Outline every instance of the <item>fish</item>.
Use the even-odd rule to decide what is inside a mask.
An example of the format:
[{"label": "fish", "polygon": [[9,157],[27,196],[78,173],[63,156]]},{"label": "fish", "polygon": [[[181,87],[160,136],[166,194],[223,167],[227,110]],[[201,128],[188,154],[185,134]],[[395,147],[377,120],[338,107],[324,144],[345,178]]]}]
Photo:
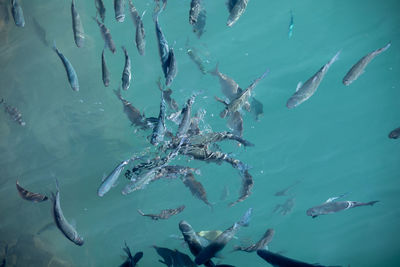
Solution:
[{"label": "fish", "polygon": [[189,172],[187,174],[182,177],[182,181],[184,184],[191,192],[195,197],[201,200],[212,209],[212,204],[208,201],[206,192],[202,184],[196,180],[193,174],[194,173]]},{"label": "fish", "polygon": [[97,11],[97,15],[98,13],[100,17],[103,23],[104,23],[105,18],[105,14],[106,10],[104,5],[103,0],[95,0],[95,4]]},{"label": "fish", "polygon": [[213,257],[226,246],[226,245],[235,235],[240,228],[240,226],[238,223],[234,223],[231,227],[227,229],[212,242],[198,253],[195,259],[195,264],[199,265],[203,264],[208,261]]},{"label": "fish", "polygon": [[325,266],[318,264],[310,264],[293,259],[286,257],[276,253],[274,253],[264,249],[259,249],[261,250],[257,250],[257,254],[263,259],[272,265],[278,267],[325,267]]},{"label": "fish", "polygon": [[195,263],[193,262],[189,256],[177,250],[173,250],[166,248],[160,247],[153,245],[153,248],[155,248],[157,253],[164,259],[158,261],[170,267],[196,267]]},{"label": "fish", "polygon": [[154,181],[163,178],[171,179],[175,179],[181,176],[181,175],[185,175],[190,172],[198,172],[200,171],[194,168],[175,165],[171,165],[173,166],[166,166],[161,168],[156,174],[156,175],[152,181]]},{"label": "fish", "polygon": [[239,90],[239,86],[233,79],[219,71],[219,65],[218,62],[214,70],[209,72],[210,74],[218,77],[221,88],[222,93],[231,101],[236,98],[237,95]]},{"label": "fish", "polygon": [[110,75],[109,71],[107,67],[105,58],[104,49],[102,51],[102,77],[103,83],[105,87],[108,87],[110,82]]},{"label": "fish", "polygon": [[243,136],[243,118],[240,112],[239,111],[235,111],[232,115],[228,117],[227,125],[232,131],[232,133],[240,138]]},{"label": "fish", "polygon": [[292,10],[290,10],[290,21],[288,29],[288,36],[289,40],[291,38],[293,34],[294,24],[294,20]]},{"label": "fish", "polygon": [[274,209],[273,212],[274,213],[278,212],[282,215],[285,216],[285,215],[290,213],[292,210],[295,204],[294,199],[294,197],[290,197],[282,204],[277,204]]},{"label": "fish", "polygon": [[3,104],[4,104],[5,108],[5,112],[10,116],[12,120],[16,122],[21,126],[25,126],[26,124],[27,123],[23,120],[22,115],[18,109],[17,108],[7,104],[6,103],[4,99],[1,99],[0,101],[0,105]]},{"label": "fish", "polygon": [[125,64],[124,69],[122,75],[122,89],[124,90],[128,90],[131,80],[131,62],[126,49],[123,45],[122,47],[123,52],[124,50],[125,58]]},{"label": "fish", "polygon": [[199,39],[202,36],[205,31],[206,20],[206,16],[207,14],[205,9],[203,8],[202,8],[198,16],[197,22],[194,24],[193,25],[193,31]]},{"label": "fish", "polygon": [[197,266],[193,261],[187,254],[183,253],[176,249],[175,248],[174,263],[174,267],[197,267]]},{"label": "fish", "polygon": [[300,81],[297,86],[296,91],[288,100],[286,104],[287,108],[291,109],[296,107],[310,98],[316,91],[321,82],[329,69],[333,63],[337,61],[341,52],[340,49],[332,58],[328,63],[323,66],[310,78],[303,84]]},{"label": "fish", "polygon": [[376,56],[385,51],[391,46],[391,42],[390,42],[383,47],[373,51],[362,58],[354,65],[352,67],[347,73],[343,79],[342,81],[344,85],[348,86],[349,85],[357,79],[360,75],[364,73],[364,71],[367,66]]},{"label": "fish", "polygon": [[167,248],[159,247],[155,245],[153,245],[153,247],[156,251],[158,255],[159,255],[164,259],[158,261],[160,262],[168,266],[168,267],[172,267],[174,263],[174,256],[175,254],[173,250]]},{"label": "fish", "polygon": [[136,28],[136,32],[135,39],[137,49],[140,55],[144,55],[145,53],[145,48],[146,44],[145,37],[145,31],[142,19],[138,12],[133,4],[132,0],[129,0],[129,3],[131,16]]},{"label": "fish", "polygon": [[19,195],[24,199],[35,203],[42,202],[48,200],[48,197],[44,195],[38,193],[34,193],[27,190],[21,187],[17,179],[16,184],[16,185]]},{"label": "fish", "polygon": [[224,110],[220,113],[220,118],[224,118],[228,115],[230,115],[238,111],[247,103],[248,103],[248,99],[250,96],[255,87],[257,86],[259,82],[265,78],[269,72],[268,68],[262,75],[255,80],[244,90],[238,91],[238,93],[234,99],[228,103],[217,97],[216,96],[216,100],[222,103],[226,106]]},{"label": "fish", "polygon": [[238,203],[243,201],[249,197],[251,193],[251,190],[254,184],[252,177],[248,171],[249,170],[245,170],[242,172],[241,170],[242,176],[242,184],[240,193],[239,198],[235,201],[230,203],[229,206],[231,207],[237,204]]},{"label": "fish", "polygon": [[298,180],[289,186],[281,190],[276,192],[274,195],[277,196],[286,196],[288,192],[288,191],[301,182],[302,181]]},{"label": "fish", "polygon": [[57,54],[61,60],[67,73],[68,80],[73,91],[79,91],[79,84],[77,75],[74,68],[68,59],[57,49],[56,44],[57,43],[53,42],[53,49]]},{"label": "fish", "polygon": [[114,4],[115,18],[117,21],[118,22],[124,22],[125,18],[125,4],[124,0],[114,0]]},{"label": "fish", "polygon": [[58,229],[63,233],[66,238],[67,238],[75,244],[79,246],[81,246],[85,243],[83,238],[76,230],[66,219],[63,214],[63,212],[60,205],[60,195],[58,182],[56,179],[56,190],[57,188],[56,194],[52,193],[53,209],[53,216]]},{"label": "fish", "polygon": [[11,0],[11,11],[14,21],[15,25],[18,27],[24,27],[25,25],[25,21],[22,8],[18,2],[18,0]]},{"label": "fish", "polygon": [[398,128],[397,128],[391,131],[388,136],[390,139],[396,139],[400,137],[400,127]]},{"label": "fish", "polygon": [[249,1],[250,0],[228,0],[227,5],[229,13],[228,21],[227,22],[227,26],[232,27],[237,21],[245,11],[246,8]]},{"label": "fish", "polygon": [[74,0],[72,0],[71,5],[71,9],[72,23],[74,36],[75,44],[76,44],[78,48],[83,47],[85,38],[83,26],[81,21],[80,16],[75,7],[75,3]]},{"label": "fish", "polygon": [[191,114],[192,106],[195,100],[196,94],[194,94],[188,99],[185,106],[182,110],[181,115],[182,113],[182,119],[178,127],[177,134],[176,132],[176,137],[179,138],[186,137],[187,133],[188,129],[189,130],[191,119]]},{"label": "fish", "polygon": [[189,23],[193,25],[197,23],[198,17],[200,13],[201,9],[201,0],[191,0],[190,6],[189,17]]},{"label": "fish", "polygon": [[248,227],[250,223],[251,216],[253,209],[254,208],[249,208],[238,223],[239,224],[244,227]]},{"label": "fish", "polygon": [[200,251],[204,248],[202,241],[195,231],[193,229],[191,225],[186,221],[183,220],[179,222],[179,228],[183,236],[185,241],[188,245],[189,249],[194,256],[197,256]]},{"label": "fish", "polygon": [[167,67],[167,74],[165,78],[166,78],[166,86],[170,86],[173,81],[175,78],[178,72],[177,64],[173,48],[171,47],[169,50],[168,62]]},{"label": "fish", "polygon": [[329,199],[326,202],[321,205],[310,208],[306,211],[307,215],[313,217],[311,218],[316,218],[317,216],[322,215],[330,214],[356,207],[365,206],[371,206],[380,201],[371,201],[366,203],[353,201],[336,201]]},{"label": "fish", "polygon": [[232,140],[234,140],[244,145],[245,146],[255,146],[252,143],[232,133],[225,131],[223,132],[211,132],[194,135],[189,138],[188,137],[188,142],[192,145],[207,145],[211,143],[222,141],[227,139]]},{"label": "fish", "polygon": [[160,76],[157,82],[156,82],[160,91],[161,91],[163,95],[162,97],[167,104],[168,104],[169,108],[175,111],[178,111],[179,107],[175,100],[171,97],[172,91],[170,88],[163,90],[161,83],[161,79]]},{"label": "fish", "polygon": [[168,74],[168,68],[170,56],[168,43],[163,33],[159,24],[158,17],[159,12],[158,14],[157,12],[154,17],[154,19],[156,30],[156,34],[160,57],[162,69],[164,74],[165,79],[166,78]]},{"label": "fish", "polygon": [[137,264],[143,256],[143,252],[137,252],[133,257],[130,250],[125,240],[125,246],[123,249],[125,253],[126,253],[128,257],[123,264],[120,265],[120,267],[133,267],[137,266]]},{"label": "fish", "polygon": [[150,142],[153,145],[157,145],[161,142],[163,141],[166,129],[165,121],[166,111],[166,104],[163,98],[163,92],[161,92],[161,97],[160,110],[157,122],[153,130],[153,131]]},{"label": "fish", "polygon": [[118,179],[120,174],[123,170],[126,165],[128,165],[131,160],[129,159],[121,162],[102,182],[98,190],[98,193],[97,193],[99,197],[103,197],[110,189],[116,185]]},{"label": "fish", "polygon": [[154,220],[165,219],[167,219],[174,215],[181,213],[185,208],[185,205],[182,205],[177,208],[173,209],[166,209],[162,210],[159,214],[145,214],[139,209],[137,210],[140,215],[149,217]]},{"label": "fish", "polygon": [[238,251],[253,252],[262,249],[266,249],[269,243],[271,242],[275,232],[274,229],[267,229],[267,230],[262,237],[258,242],[247,247],[237,246],[234,247],[234,251]]},{"label": "fish", "polygon": [[207,72],[203,64],[203,60],[198,54],[197,50],[194,48],[189,46],[189,40],[187,40],[186,45],[186,52],[187,54],[190,58],[196,65],[203,75],[207,74]]},{"label": "fish", "polygon": [[109,48],[109,49],[114,55],[116,52],[116,47],[111,35],[110,30],[106,27],[104,23],[100,22],[98,19],[93,17],[93,18],[97,23],[99,27],[102,37],[105,42],[105,46]]},{"label": "fish", "polygon": [[51,223],[48,223],[39,229],[36,233],[37,235],[41,235],[42,233],[52,229],[56,227],[56,224],[53,222],[49,222]]},{"label": "fish", "polygon": [[263,104],[255,98],[253,96],[251,104],[251,112],[254,114],[256,121],[259,121],[261,116],[265,115],[264,114],[263,108]]},{"label": "fish", "polygon": [[46,32],[45,30],[39,23],[34,16],[32,19],[33,24],[36,34],[44,45],[48,47],[49,46],[49,42],[47,41]]}]

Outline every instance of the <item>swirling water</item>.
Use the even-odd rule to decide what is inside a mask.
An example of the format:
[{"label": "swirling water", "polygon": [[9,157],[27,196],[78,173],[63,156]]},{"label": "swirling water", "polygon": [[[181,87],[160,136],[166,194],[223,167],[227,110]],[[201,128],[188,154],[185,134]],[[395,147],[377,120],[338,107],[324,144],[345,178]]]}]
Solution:
[{"label": "swirling water", "polygon": [[[239,266],[269,266],[254,253],[229,252],[232,247],[251,238],[254,242],[269,228],[275,228],[275,236],[268,249],[282,252],[287,256],[313,263],[349,266],[396,266],[400,264],[399,209],[400,143],[387,137],[390,131],[400,126],[400,48],[400,31],[399,2],[395,0],[250,1],[246,11],[232,28],[225,26],[228,15],[224,1],[204,1],[207,11],[206,31],[199,40],[193,33],[188,20],[190,1],[169,1],[166,10],[160,16],[160,24],[170,44],[174,45],[179,71],[172,85],[173,95],[181,107],[193,92],[203,91],[193,106],[193,110],[205,109],[204,123],[215,131],[226,130],[226,124],[218,115],[224,106],[214,100],[214,96],[222,96],[218,80],[210,75],[203,75],[185,52],[187,41],[203,53],[205,69],[212,70],[218,61],[220,70],[245,87],[268,68],[272,71],[254,90],[254,96],[264,104],[264,116],[257,122],[250,113],[244,112],[244,137],[254,143],[254,147],[242,148],[231,142],[221,143],[221,148],[248,164],[254,180],[254,187],[249,198],[233,207],[227,205],[238,197],[241,176],[231,166],[189,160],[181,156],[175,161],[202,170],[197,179],[203,184],[214,207],[213,211],[191,195],[180,180],[160,180],[126,197],[119,193],[127,181],[121,175],[119,184],[101,199],[95,193],[104,175],[110,172],[123,160],[142,151],[155,151],[148,142],[149,131],[134,131],[113,91],[120,84],[124,61],[121,45],[126,46],[132,61],[133,82],[124,97],[148,116],[157,116],[159,109],[159,91],[155,82],[162,75],[152,16],[153,0],[134,1],[139,12],[147,11],[143,18],[147,39],[146,56],[139,56],[134,43],[134,26],[127,13],[124,24],[115,21],[112,1],[106,3],[106,22],[117,45],[117,53],[113,55],[107,51],[106,57],[111,75],[111,86],[105,89],[101,80],[101,52],[104,45],[97,24],[92,19],[96,12],[93,1],[76,1],[86,35],[84,48],[76,48],[73,39],[69,1],[21,1],[26,21],[25,28],[17,28],[10,17],[8,24],[2,17],[0,27],[0,97],[20,110],[27,124],[24,128],[12,121],[6,113],[0,112],[0,245],[10,244],[8,264],[24,266],[41,255],[33,245],[22,246],[23,240],[40,240],[41,248],[74,266],[118,266],[122,261],[124,239],[134,251],[145,252],[139,266],[163,266],[151,245],[164,246],[191,254],[181,241],[169,238],[170,234],[179,234],[178,221],[185,219],[197,230],[223,230],[231,226],[250,207],[254,207],[250,226],[242,229],[224,250],[222,262]],[[60,180],[62,206],[66,217],[77,222],[77,229],[86,239],[83,247],[75,246],[54,228],[37,235],[37,230],[52,221],[50,203],[30,203],[21,199],[15,189],[16,178],[25,187],[35,192],[48,193],[55,190],[54,177]],[[341,48],[340,60],[332,66],[317,91],[309,100],[292,110],[286,108],[285,103],[295,90],[298,81],[306,81]],[[373,200],[381,200],[376,206],[358,208],[312,219],[304,213],[309,207],[319,205],[327,198],[349,192],[345,199],[365,202]],[[61,62],[52,49],[41,42],[33,26],[33,17],[44,27],[49,44],[55,40],[59,49],[69,58],[79,76],[80,92],[71,91]],[[390,42],[391,48],[374,59],[357,81],[346,88],[341,82],[348,69],[365,54]],[[153,214],[165,208],[175,208],[184,203],[187,209],[168,220],[153,221],[138,214],[136,208]],[[288,214],[273,213],[275,206],[286,201],[293,196],[295,205]],[[289,196],[273,196],[276,192],[298,181],[302,181],[289,190]],[[287,38],[291,9],[294,17],[293,37]],[[230,193],[226,201],[219,198],[226,186]]]}]

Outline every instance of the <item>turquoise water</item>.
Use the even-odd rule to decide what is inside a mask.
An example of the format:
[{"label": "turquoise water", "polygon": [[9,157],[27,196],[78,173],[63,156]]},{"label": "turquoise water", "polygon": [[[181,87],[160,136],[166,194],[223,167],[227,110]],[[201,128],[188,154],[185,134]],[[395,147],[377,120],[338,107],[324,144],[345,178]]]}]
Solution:
[{"label": "turquoise water", "polygon": [[[257,122],[251,114],[244,111],[244,138],[254,143],[254,147],[243,148],[227,141],[220,144],[222,150],[233,155],[249,165],[254,182],[251,197],[231,208],[227,205],[238,198],[241,181],[238,172],[226,163],[219,165],[193,160],[180,156],[172,162],[199,168],[202,174],[195,177],[204,185],[210,202],[214,204],[213,211],[193,196],[180,180],[161,180],[149,185],[145,189],[123,197],[120,192],[127,182],[122,174],[117,186],[101,199],[95,193],[103,178],[122,160],[145,151],[155,152],[146,139],[150,131],[134,131],[112,90],[119,87],[124,61],[121,45],[125,45],[132,60],[133,83],[123,96],[148,116],[157,116],[159,111],[159,91],[155,82],[162,74],[152,18],[153,1],[134,1],[139,13],[146,10],[143,20],[146,31],[146,56],[139,56],[134,43],[135,28],[127,12],[124,24],[115,22],[112,1],[106,3],[106,21],[117,47],[115,56],[106,51],[106,57],[111,76],[110,87],[104,88],[101,78],[101,52],[104,45],[97,25],[92,19],[96,11],[93,1],[77,1],[76,5],[81,16],[86,38],[84,48],[77,48],[73,39],[69,1],[21,1],[27,23],[23,29],[15,27],[11,15],[8,24],[3,20],[0,25],[0,63],[1,97],[20,110],[26,123],[24,128],[11,120],[5,112],[0,111],[0,239],[2,256],[4,244],[9,244],[9,266],[24,266],[40,255],[26,240],[34,239],[45,250],[73,266],[117,266],[124,261],[122,247],[125,239],[134,252],[141,250],[145,254],[139,266],[163,266],[151,245],[175,248],[190,255],[189,250],[178,240],[168,237],[179,234],[178,221],[185,219],[197,230],[223,230],[231,226],[250,206],[254,209],[250,226],[241,230],[222,252],[223,263],[239,266],[269,266],[254,253],[230,252],[233,246],[250,239],[256,242],[268,227],[275,229],[275,237],[268,247],[272,251],[311,263],[350,266],[400,266],[399,209],[400,142],[386,137],[390,131],[400,126],[399,112],[400,86],[400,27],[399,4],[397,0],[250,1],[245,13],[231,29],[226,26],[228,14],[224,1],[204,1],[207,11],[206,31],[200,39],[195,36],[188,21],[190,1],[169,1],[166,10],[160,16],[160,24],[170,44],[174,45],[179,71],[172,85],[173,96],[181,107],[193,92],[203,91],[194,104],[193,111],[206,110],[203,127],[217,131],[226,130],[226,122],[217,116],[224,106],[214,100],[214,96],[223,97],[217,77],[202,74],[186,53],[186,41],[203,53],[206,69],[211,70],[219,62],[219,69],[245,88],[269,67],[270,73],[256,88],[253,95],[264,104],[264,116]],[[15,189],[16,179],[29,190],[48,194],[55,189],[54,177],[60,181],[61,203],[66,218],[77,222],[77,230],[86,239],[83,247],[75,246],[55,228],[36,236],[37,231],[52,220],[50,203],[30,203],[20,198]],[[341,48],[340,60],[333,64],[315,94],[297,108],[290,110],[284,106],[300,81],[306,81]],[[380,200],[375,206],[353,209],[312,219],[304,211],[344,192],[349,192],[345,200],[363,201]],[[79,76],[80,92],[72,91],[67,81],[65,71],[57,55],[40,41],[32,24],[33,16],[45,28],[49,43],[55,40],[59,49],[69,58]],[[341,82],[348,69],[364,55],[390,42],[393,46],[374,59],[357,81],[346,88]],[[167,220],[153,221],[136,213],[138,208],[148,213],[157,213],[163,209],[176,207],[186,205],[184,212]],[[293,196],[295,205],[287,215],[273,213],[274,207]],[[287,196],[278,197],[273,194],[298,181]],[[291,9],[294,17],[293,37],[287,38]],[[230,193],[226,200],[219,199],[226,186]]]}]

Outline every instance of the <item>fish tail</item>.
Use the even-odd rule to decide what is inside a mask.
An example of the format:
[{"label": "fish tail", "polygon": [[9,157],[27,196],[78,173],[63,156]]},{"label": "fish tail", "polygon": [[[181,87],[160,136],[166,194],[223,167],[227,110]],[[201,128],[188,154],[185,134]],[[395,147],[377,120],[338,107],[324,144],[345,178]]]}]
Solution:
[{"label": "fish tail", "polygon": [[137,209],[138,213],[142,216],[146,216],[145,215],[140,209]]},{"label": "fish tail", "polygon": [[208,73],[210,73],[212,75],[219,76],[220,72],[219,71],[219,63],[218,61],[214,70],[208,71]]},{"label": "fish tail", "polygon": [[385,46],[381,48],[376,51],[378,54],[383,52],[387,50],[391,45],[391,41],[389,41],[389,43],[385,45]]},{"label": "fish tail", "polygon": [[329,66],[331,65],[339,59],[339,56],[342,50],[343,49],[339,50],[329,62],[327,65]]},{"label": "fish tail", "polygon": [[55,178],[56,188],[57,191],[59,191],[59,182],[57,178]]},{"label": "fish tail", "polygon": [[119,86],[118,90],[113,89],[115,90],[113,90],[117,97],[122,101],[124,100],[122,97],[121,93],[121,89]]},{"label": "fish tail", "polygon": [[125,247],[123,249],[131,260],[132,256],[130,249],[127,244],[126,241],[127,240],[124,241]]},{"label": "fish tail", "polygon": [[371,205],[372,206],[376,203],[380,201],[372,201],[365,204],[367,205]]},{"label": "fish tail", "polygon": [[52,49],[57,53],[59,53],[57,47],[56,46],[56,42],[54,39],[53,42]]}]

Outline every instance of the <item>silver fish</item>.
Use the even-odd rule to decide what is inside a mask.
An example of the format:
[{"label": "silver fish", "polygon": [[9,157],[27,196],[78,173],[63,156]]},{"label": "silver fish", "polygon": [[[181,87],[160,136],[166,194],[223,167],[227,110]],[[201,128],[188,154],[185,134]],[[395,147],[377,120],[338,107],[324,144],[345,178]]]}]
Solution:
[{"label": "silver fish", "polygon": [[289,40],[291,38],[293,34],[294,24],[294,20],[292,10],[290,12],[290,21],[288,31],[288,36]]},{"label": "silver fish", "polygon": [[114,5],[115,17],[118,22],[124,22],[125,18],[125,4],[124,0],[114,0]]},{"label": "silver fish", "polygon": [[75,7],[75,3],[74,0],[72,0],[71,5],[72,27],[73,26],[74,39],[77,46],[78,48],[83,47],[85,38],[83,26],[78,12],[77,11]]},{"label": "silver fish", "polygon": [[23,13],[23,11],[17,0],[11,0],[11,12],[16,26],[20,27],[24,27],[25,25],[25,21]]},{"label": "silver fish", "polygon": [[187,174],[182,177],[182,181],[186,187],[188,187],[192,194],[192,195],[201,200],[212,209],[213,208],[212,204],[208,201],[207,196],[207,194],[202,184],[196,180],[193,174],[194,173],[188,172]]},{"label": "silver fish", "polygon": [[316,91],[322,80],[333,63],[337,61],[341,52],[342,51],[338,51],[329,62],[319,69],[317,73],[316,73],[303,84],[300,81],[297,86],[296,91],[288,100],[286,106],[290,109],[296,107],[311,97]]},{"label": "silver fish", "polygon": [[129,160],[122,161],[102,182],[98,190],[98,195],[99,197],[103,197],[116,183],[118,179],[120,174],[123,170],[126,165],[130,162],[130,158]]},{"label": "silver fish", "polygon": [[202,73],[203,74],[207,74],[207,72],[203,64],[203,60],[201,58],[198,54],[196,50],[196,49],[189,47],[187,42],[186,47],[186,51],[189,56],[191,59],[196,65]]},{"label": "silver fish", "polygon": [[71,241],[77,245],[81,246],[85,243],[84,242],[83,238],[79,235],[75,228],[67,221],[63,214],[60,204],[60,196],[58,183],[56,180],[56,185],[57,189],[56,194],[52,193],[53,209],[53,214],[55,222],[58,228],[64,235],[66,237]]},{"label": "silver fish", "polygon": [[16,184],[16,186],[19,194],[23,199],[34,202],[42,202],[47,200],[49,198],[46,196],[38,193],[34,193],[27,190],[21,187],[17,179]]},{"label": "silver fish", "polygon": [[144,55],[145,53],[145,48],[146,44],[145,37],[145,31],[142,19],[132,2],[132,0],[129,0],[129,3],[131,16],[136,28],[136,33],[135,40],[137,49],[140,55]]},{"label": "silver fish", "polygon": [[240,193],[239,198],[235,201],[229,204],[230,208],[238,203],[243,201],[249,197],[251,193],[251,190],[254,184],[253,178],[252,177],[248,171],[249,170],[240,170],[243,168],[238,166],[235,168],[238,168],[241,174],[242,178],[242,184]]},{"label": "silver fish", "polygon": [[372,52],[368,54],[362,58],[354,65],[352,67],[345,76],[342,81],[345,86],[349,85],[357,79],[360,75],[364,73],[364,71],[367,66],[376,56],[385,51],[391,46],[391,42],[390,41],[387,45]]},{"label": "silver fish", "polygon": [[227,4],[229,13],[230,13],[228,18],[227,25],[228,26],[230,27],[233,26],[245,11],[246,8],[249,1],[250,0],[228,0]]},{"label": "silver fish", "polygon": [[267,229],[267,230],[259,241],[247,247],[240,246],[236,246],[234,247],[234,251],[239,251],[252,252],[256,251],[260,249],[266,249],[269,243],[271,242],[275,232],[273,229]]},{"label": "silver fish", "polygon": [[57,48],[55,42],[53,42],[53,49],[57,54],[61,60],[67,73],[69,83],[70,83],[71,88],[75,91],[79,91],[79,84],[77,75],[75,71],[75,70],[70,62]]},{"label": "silver fish", "polygon": [[137,210],[140,215],[149,217],[154,220],[165,219],[167,219],[174,215],[181,213],[185,208],[185,205],[182,205],[175,209],[167,209],[163,210],[158,214],[145,214],[139,209]]},{"label": "silver fish", "polygon": [[158,21],[158,17],[159,13],[155,14],[154,19],[156,30],[156,34],[158,42],[159,53],[161,61],[162,68],[164,75],[165,79],[167,77],[168,71],[169,49],[168,43],[162,31]]},{"label": "silver fish", "polygon": [[23,120],[22,115],[17,108],[10,105],[6,104],[4,99],[1,99],[0,102],[0,104],[4,103],[5,108],[5,112],[10,116],[12,120],[16,121],[19,125],[24,126],[26,125],[26,122]]},{"label": "silver fish", "polygon": [[189,23],[193,25],[197,23],[198,17],[200,13],[201,9],[201,0],[191,0],[189,15]]},{"label": "silver fish", "polygon": [[122,89],[124,90],[128,90],[131,80],[131,62],[126,49],[123,45],[122,47],[125,55],[125,64],[124,69],[122,75]]},{"label": "silver fish", "polygon": [[156,145],[163,141],[166,129],[165,122],[166,110],[166,106],[165,102],[163,98],[163,92],[161,92],[161,97],[160,110],[157,122],[153,130],[152,136],[150,142],[151,144]]},{"label": "silver fish", "polygon": [[109,86],[110,80],[110,74],[106,64],[104,50],[103,48],[102,53],[102,76],[103,84],[107,87]]},{"label": "silver fish", "polygon": [[203,8],[202,8],[199,13],[198,18],[196,22],[193,26],[193,31],[197,36],[199,38],[201,37],[205,30],[206,20],[206,10]]},{"label": "silver fish", "polygon": [[179,125],[176,136],[177,138],[181,138],[186,136],[188,130],[189,130],[191,119],[191,114],[192,106],[194,102],[195,98],[195,95],[192,96],[192,97],[188,99],[186,105],[182,110],[181,115],[182,113],[182,119]]},{"label": "silver fish", "polygon": [[330,214],[356,207],[363,206],[371,206],[380,201],[373,201],[365,203],[361,202],[351,201],[327,201],[321,205],[313,207],[307,210],[306,213],[307,215],[313,217],[311,218],[316,218],[317,216],[322,215]]},{"label": "silver fish", "polygon": [[173,48],[170,48],[169,50],[168,63],[167,68],[166,85],[167,86],[171,85],[171,84],[176,76],[178,71],[177,64]]},{"label": "silver fish", "polygon": [[388,137],[392,139],[396,139],[400,137],[400,127],[395,129],[389,133]]},{"label": "silver fish", "polygon": [[101,34],[103,39],[104,40],[106,45],[113,54],[117,53],[116,52],[116,47],[111,35],[110,30],[106,27],[104,23],[100,22],[97,18],[93,18],[97,23],[100,29]]},{"label": "silver fish", "polygon": [[99,14],[102,21],[104,23],[105,18],[105,14],[106,10],[104,5],[103,0],[95,0],[95,5],[97,10],[97,14]]},{"label": "silver fish", "polygon": [[263,104],[259,101],[253,97],[252,99],[251,106],[251,112],[254,114],[256,121],[259,121],[261,116],[265,115],[264,114],[263,108]]}]

